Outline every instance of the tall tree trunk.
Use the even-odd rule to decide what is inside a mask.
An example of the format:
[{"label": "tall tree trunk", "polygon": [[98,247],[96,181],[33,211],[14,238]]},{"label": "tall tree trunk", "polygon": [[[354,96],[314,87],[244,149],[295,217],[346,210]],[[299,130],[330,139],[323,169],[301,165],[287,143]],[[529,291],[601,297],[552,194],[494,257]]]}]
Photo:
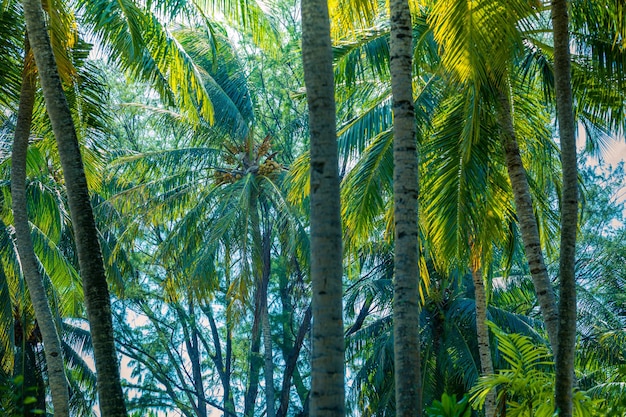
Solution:
[{"label": "tall tree trunk", "polygon": [[224,399],[223,401],[225,409],[231,412],[231,414],[235,414],[235,405],[233,395],[230,386],[231,373],[232,355],[232,329],[231,325],[227,321],[226,326],[226,341],[225,362],[224,375],[225,373],[224,382],[225,386],[224,393]]},{"label": "tall tree trunk", "polygon": [[[488,327],[487,324],[487,308],[486,293],[482,274],[479,267],[473,266],[471,271],[475,292],[476,327],[480,361],[482,375],[489,375],[494,374],[494,370],[491,353]],[[485,417],[495,417],[496,409],[496,394],[495,390],[491,390],[487,396],[484,405]]]},{"label": "tall tree trunk", "polygon": [[226,324],[226,342],[225,355],[222,354],[222,349],[218,330],[212,310],[211,305],[202,305],[201,308],[205,314],[209,322],[213,344],[214,354],[210,356],[218,373],[224,394],[222,406],[225,411],[223,415],[225,417],[228,415],[236,415],[234,411],[234,404],[230,389],[230,373],[231,343],[231,331],[227,319]]},{"label": "tall tree trunk", "polygon": [[55,415],[60,417],[69,416],[69,396],[68,385],[65,373],[62,346],[55,322],[49,305],[32,242],[27,210],[26,178],[27,153],[36,89],[33,68],[29,68],[28,61],[29,47],[26,41],[24,65],[20,95],[20,99],[12,152],[11,183],[12,205],[17,246],[21,266],[29,291],[38,325],[41,331],[46,359],[48,378]]},{"label": "tall tree trunk", "polygon": [[101,413],[103,417],[127,416],[124,400],[124,395],[120,384],[119,363],[115,350],[110,299],[101,252],[76,132],[68,105],[64,93],[45,24],[40,0],[23,0],[24,13],[30,42],[38,69],[47,110],[55,135],[64,175],[80,270],[83,282],[87,315],[89,320],[93,346]]},{"label": "tall tree trunk", "polygon": [[345,413],[345,391],[344,342],[342,313],[342,229],[340,213],[340,200],[336,128],[336,113],[328,5],[326,0],[301,0],[302,28],[302,49],[304,76],[309,112],[311,174],[310,179],[310,255],[312,291],[312,314],[313,318],[312,333],[310,415],[314,417],[343,417]]},{"label": "tall tree trunk", "polygon": [[[197,400],[198,417],[207,417],[206,398],[203,381],[201,363],[201,355],[198,337],[192,291],[188,291],[189,309],[188,318],[180,306],[180,312],[179,317],[183,328],[185,341],[190,363],[192,368],[192,376],[194,388]],[[189,321],[191,325],[188,329],[185,321]]]},{"label": "tall tree trunk", "polygon": [[510,100],[509,95],[503,91],[498,91],[499,110],[499,121],[504,147],[506,164],[513,192],[517,215],[526,257],[528,262],[535,290],[553,352],[557,351],[559,340],[557,336],[558,314],[554,291],[547,270],[542,252],[537,221],[533,209],[531,196],[526,171],[523,165],[514,127]]},{"label": "tall tree trunk", "polygon": [[578,180],[574,116],[572,100],[571,73],[567,0],[552,0],[552,19],[554,35],[554,62],[556,106],[561,154],[563,181],[561,204],[561,238],[559,272],[560,278],[559,321],[558,330],[559,346],[556,352],[556,371],[555,404],[560,417],[571,417],[573,412],[572,395],[574,372],[576,325],[576,296],[575,259],[578,213]]},{"label": "tall tree trunk", "polygon": [[265,311],[263,317],[263,333],[264,355],[264,373],[266,397],[266,417],[276,417],[275,398],[275,391],[273,381],[273,360],[272,349],[271,330],[267,308],[267,303],[265,306]]},{"label": "tall tree trunk", "polygon": [[390,67],[393,101],[394,155],[394,221],[395,225],[394,262],[394,298],[393,307],[396,413],[398,417],[422,416],[422,387],[420,363],[419,316],[419,266],[418,231],[418,161],[412,81],[412,27],[410,10],[408,0],[391,0],[389,4],[391,24],[390,31]]},{"label": "tall tree trunk", "polygon": [[253,266],[256,285],[255,298],[255,307],[253,323],[249,368],[249,382],[244,401],[244,416],[250,417],[254,415],[255,404],[258,392],[260,367],[264,365],[265,377],[267,377],[267,365],[260,353],[261,339],[264,317],[267,313],[267,304],[268,290],[271,261],[270,231],[261,232],[261,224],[259,216],[259,205],[258,194],[251,196],[250,211],[250,226],[253,236]]},{"label": "tall tree trunk", "polygon": [[263,280],[257,280],[255,295],[255,307],[251,337],[251,343],[249,357],[248,385],[246,391],[244,399],[244,417],[253,417],[259,384],[259,374],[263,361],[260,352],[261,340],[262,318],[263,311],[262,306],[262,299],[267,297],[267,288],[264,284]]},{"label": "tall tree trunk", "polygon": [[306,311],[298,331],[297,337],[293,344],[293,347],[285,360],[286,363],[284,372],[281,392],[280,397],[280,404],[277,415],[281,417],[287,416],[289,404],[291,381],[294,374],[297,370],[297,359],[298,361],[300,351],[304,343],[305,337],[309,331],[311,323],[312,310],[310,306]]},{"label": "tall tree trunk", "polygon": [[[230,386],[232,357],[232,318],[226,308],[225,329],[226,333],[224,366],[219,368],[224,370],[222,381],[224,389],[224,401],[223,399],[224,408],[234,414],[235,414],[235,405],[234,400]],[[230,288],[231,282],[231,262],[230,247],[225,247],[225,288]],[[214,333],[216,347],[216,351],[220,347],[218,334],[214,321],[211,329],[215,329]]]},{"label": "tall tree trunk", "polygon": [[[263,305],[262,321],[263,333],[264,357],[264,372],[266,399],[266,417],[276,417],[275,401],[273,352],[271,330],[269,315],[267,289],[266,294],[262,301]],[[271,228],[264,232],[262,247],[263,277],[267,279],[269,286],[269,276],[271,272]]]}]

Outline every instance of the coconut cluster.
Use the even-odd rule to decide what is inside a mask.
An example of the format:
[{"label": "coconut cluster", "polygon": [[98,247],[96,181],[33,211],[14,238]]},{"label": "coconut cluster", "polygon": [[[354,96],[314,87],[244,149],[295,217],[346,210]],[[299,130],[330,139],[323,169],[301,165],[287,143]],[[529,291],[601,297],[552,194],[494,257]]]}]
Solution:
[{"label": "coconut cluster", "polygon": [[[217,185],[234,183],[249,173],[268,177],[277,175],[281,171],[286,169],[283,165],[278,163],[273,159],[277,152],[271,153],[271,142],[269,135],[250,152],[250,144],[247,142],[241,145],[232,145],[227,147],[229,154],[224,158],[224,162],[233,167],[215,170],[214,178]],[[260,159],[264,159],[262,163]]]}]

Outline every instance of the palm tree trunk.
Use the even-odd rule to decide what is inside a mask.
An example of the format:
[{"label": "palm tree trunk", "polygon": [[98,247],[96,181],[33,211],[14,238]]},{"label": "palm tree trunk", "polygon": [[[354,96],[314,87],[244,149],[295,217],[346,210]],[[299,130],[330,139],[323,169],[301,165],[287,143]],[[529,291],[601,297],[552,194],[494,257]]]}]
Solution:
[{"label": "palm tree trunk", "polygon": [[263,333],[264,355],[264,373],[266,397],[266,417],[276,417],[275,400],[275,391],[273,383],[273,362],[271,333],[271,329],[266,305],[266,310],[263,316]]},{"label": "palm tree trunk", "polygon": [[410,10],[408,0],[391,0],[389,4],[391,21],[390,36],[390,68],[393,100],[394,146],[394,213],[395,233],[394,276],[395,274],[393,311],[394,335],[396,415],[400,417],[422,416],[422,388],[420,364],[419,315],[419,271],[418,226],[418,160],[412,82],[412,27]]},{"label": "palm tree trunk", "polygon": [[552,19],[554,35],[554,57],[555,91],[558,127],[561,150],[561,158],[563,177],[563,184],[561,204],[561,236],[559,269],[560,281],[559,321],[558,330],[559,346],[556,352],[556,371],[555,404],[560,417],[571,417],[573,412],[572,393],[574,378],[574,370],[576,327],[576,294],[575,263],[576,241],[578,214],[578,180],[574,116],[572,103],[571,72],[567,1],[563,0],[552,0]]},{"label": "palm tree trunk", "polygon": [[533,209],[531,196],[527,176],[522,161],[513,123],[509,95],[500,90],[498,94],[499,108],[499,121],[504,147],[506,164],[514,196],[517,215],[526,257],[528,262],[535,290],[553,352],[557,351],[559,340],[557,336],[558,316],[554,291],[547,270],[542,252],[537,222]]},{"label": "palm tree trunk", "polygon": [[[494,370],[491,353],[488,327],[487,324],[487,308],[486,293],[482,274],[480,268],[472,267],[472,277],[474,285],[475,293],[476,327],[481,370],[481,375],[490,375],[494,374]],[[491,390],[485,400],[485,417],[494,417],[496,412],[496,394],[495,390]]]},{"label": "palm tree trunk", "polygon": [[[69,416],[69,400],[68,385],[65,373],[62,347],[59,335],[48,301],[42,278],[39,272],[38,262],[34,251],[27,211],[26,180],[26,174],[27,152],[33,111],[35,99],[35,79],[27,65],[28,55],[25,56],[20,99],[12,152],[11,181],[12,206],[14,217],[15,232],[20,263],[29,291],[38,325],[41,331],[46,359],[48,378],[55,415],[62,417]],[[27,41],[25,49],[27,55],[30,49]]]},{"label": "palm tree trunk", "polygon": [[340,213],[340,200],[336,130],[336,114],[328,6],[327,0],[303,0],[301,4],[302,26],[302,46],[303,66],[309,114],[311,168],[310,183],[310,255],[312,291],[312,317],[311,389],[309,411],[311,417],[343,417],[345,413],[344,335],[342,315],[342,229]]},{"label": "palm tree trunk", "polygon": [[257,279],[255,294],[255,307],[252,330],[251,331],[251,342],[249,358],[248,384],[244,399],[244,417],[253,417],[259,384],[259,374],[263,361],[260,354],[262,316],[263,312],[262,305],[262,299],[267,297],[267,288],[264,284],[263,280]]},{"label": "palm tree trunk", "polygon": [[[263,331],[264,359],[264,372],[266,399],[266,417],[276,417],[274,379],[273,366],[273,352],[271,330],[269,318],[268,302],[267,291],[265,296],[262,301],[263,305],[262,323]],[[269,276],[271,272],[271,230],[268,230],[264,233],[262,247],[263,277],[267,277],[269,286]]]},{"label": "palm tree trunk", "polygon": [[65,180],[80,270],[83,282],[87,315],[90,323],[96,370],[100,409],[103,417],[116,417],[126,416],[124,397],[120,382],[118,359],[116,355],[113,332],[110,299],[101,252],[80,151],[75,128],[62,86],[46,28],[40,0],[23,0],[24,13],[31,45],[39,73],[46,106],[56,139]]}]

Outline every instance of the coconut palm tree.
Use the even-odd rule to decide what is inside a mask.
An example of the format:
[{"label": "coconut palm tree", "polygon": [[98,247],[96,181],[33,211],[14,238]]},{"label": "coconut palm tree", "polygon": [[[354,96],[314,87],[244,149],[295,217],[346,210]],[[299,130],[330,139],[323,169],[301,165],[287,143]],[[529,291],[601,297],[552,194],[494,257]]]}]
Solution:
[{"label": "coconut palm tree", "polygon": [[47,109],[57,141],[59,154],[63,168],[73,226],[76,242],[80,268],[84,283],[86,306],[92,333],[101,408],[103,416],[126,416],[123,391],[120,384],[118,363],[114,343],[109,292],[86,180],[75,128],[65,96],[46,29],[41,3],[25,1],[23,5],[28,34],[37,65]]},{"label": "coconut palm tree", "polygon": [[[173,33],[204,74],[205,87],[216,105],[215,124],[191,125],[171,110],[151,108],[155,124],[149,128],[159,132],[166,145],[144,151],[139,147],[118,154],[112,165],[112,187],[110,201],[121,213],[135,213],[133,220],[119,222],[123,244],[132,246],[138,238],[154,244],[155,262],[168,271],[164,285],[167,298],[176,299],[181,298],[198,307],[215,321],[211,304],[207,301],[217,285],[208,283],[215,275],[213,263],[219,261],[232,271],[225,293],[229,321],[249,317],[249,308],[253,311],[248,343],[246,390],[243,396],[244,415],[254,414],[260,389],[264,388],[266,407],[271,411],[274,382],[274,351],[269,304],[271,297],[268,291],[275,257],[274,248],[276,239],[284,233],[293,233],[289,240],[300,238],[297,251],[308,242],[295,210],[284,201],[283,190],[284,167],[276,161],[283,159],[279,138],[290,130],[278,131],[277,137],[262,134],[265,122],[258,119],[255,106],[256,94],[249,86],[241,59],[222,33],[215,57],[205,54],[210,48],[211,37],[197,28],[182,28]],[[231,372],[224,369],[231,366],[230,359],[223,359],[218,367],[225,393],[224,402],[233,413],[235,401],[229,395]],[[265,385],[258,375],[264,367]],[[190,293],[186,288],[198,288]]]},{"label": "coconut palm tree", "polygon": [[394,165],[394,228],[395,232],[394,247],[394,301],[393,305],[394,317],[394,356],[395,368],[403,372],[395,372],[396,412],[399,417],[422,416],[422,380],[420,372],[419,305],[419,275],[418,184],[418,160],[412,74],[412,58],[413,54],[411,13],[408,1],[395,0],[389,2],[390,16],[390,41],[389,45],[391,86],[393,103]]},{"label": "coconut palm tree", "polygon": [[345,415],[344,347],[342,309],[342,237],[337,150],[335,104],[329,17],[327,1],[305,0],[302,4],[302,51],[304,75],[309,111],[310,151],[310,204],[312,308],[313,325],[312,330],[311,383],[310,412],[311,416],[335,416],[340,417]]},{"label": "coconut palm tree", "polygon": [[[35,102],[35,84],[34,75],[27,64],[28,54],[25,59],[19,108],[15,130],[12,157],[11,187],[12,201],[17,247],[23,271],[45,345],[46,360],[48,367],[48,377],[55,413],[61,416],[69,416],[69,399],[67,382],[64,366],[63,353],[60,340],[48,301],[47,295],[39,272],[39,268],[32,241],[27,210],[26,177],[27,150],[29,141],[32,115]],[[28,46],[25,53],[30,54]]]},{"label": "coconut palm tree", "polygon": [[577,165],[575,127],[572,92],[568,5],[566,1],[552,0],[551,11],[554,39],[554,62],[555,94],[563,178],[563,186],[561,200],[561,232],[559,274],[559,321],[558,332],[559,342],[556,358],[555,406],[560,416],[568,417],[573,415],[572,390],[574,379],[576,324],[577,309],[576,300],[576,282],[575,271],[576,241],[578,225],[578,174]]},{"label": "coconut palm tree", "polygon": [[[433,14],[433,25],[436,37],[442,44],[446,51],[443,57],[444,64],[462,81],[472,79],[477,86],[492,85],[497,93],[499,107],[501,114],[499,119],[509,175],[514,194],[517,213],[527,258],[530,265],[548,334],[552,345],[556,348],[558,340],[556,336],[558,316],[554,294],[541,249],[541,244],[526,174],[520,155],[513,122],[508,71],[511,60],[511,45],[521,41],[516,25],[523,18],[534,15],[534,8],[526,2],[515,2],[505,6],[496,1],[486,1],[470,7],[466,4],[454,2],[437,2]],[[459,34],[458,38],[444,34],[449,32]]]}]

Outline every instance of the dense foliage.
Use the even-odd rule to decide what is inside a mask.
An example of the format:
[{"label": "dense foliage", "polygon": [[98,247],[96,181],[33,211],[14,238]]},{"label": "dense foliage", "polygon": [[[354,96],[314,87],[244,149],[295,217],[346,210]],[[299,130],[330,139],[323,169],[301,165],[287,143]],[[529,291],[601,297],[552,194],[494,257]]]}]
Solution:
[{"label": "dense foliage", "polygon": [[[77,135],[109,291],[115,343],[128,416],[308,416],[312,392],[312,323],[318,314],[312,304],[311,268],[325,261],[311,254],[310,220],[310,169],[320,169],[319,158],[311,164],[309,114],[302,59],[300,7],[293,2],[81,1],[44,2],[50,40]],[[394,331],[398,247],[394,209],[409,194],[417,199],[417,257],[408,268],[419,297],[414,326],[419,329],[419,391],[420,411],[427,416],[552,416],[555,412],[555,343],[547,295],[559,304],[563,175],[555,100],[554,49],[549,4],[530,0],[408,1],[412,17],[412,103],[419,179],[405,195],[394,183],[395,96],[391,89],[390,18],[385,2],[329,2],[330,9],[343,246],[343,323],[345,346],[345,413],[350,416],[396,416],[396,375],[394,351],[402,341]],[[573,109],[577,128],[579,209],[575,258],[576,303],[573,416],[618,416],[626,413],[626,275],[625,170],[615,141],[622,140],[626,121],[626,10],[620,2],[571,0],[569,4]],[[23,74],[39,74],[27,41],[22,4],[8,0],[0,6],[0,412],[8,416],[52,415],[54,390],[41,330],[46,326],[34,308],[35,296],[25,271],[11,172]],[[47,106],[37,85],[26,157],[25,206],[36,264],[62,350],[70,416],[98,415],[106,393],[98,383],[84,288],[67,188]],[[528,223],[536,230],[534,253],[529,252]]]}]

